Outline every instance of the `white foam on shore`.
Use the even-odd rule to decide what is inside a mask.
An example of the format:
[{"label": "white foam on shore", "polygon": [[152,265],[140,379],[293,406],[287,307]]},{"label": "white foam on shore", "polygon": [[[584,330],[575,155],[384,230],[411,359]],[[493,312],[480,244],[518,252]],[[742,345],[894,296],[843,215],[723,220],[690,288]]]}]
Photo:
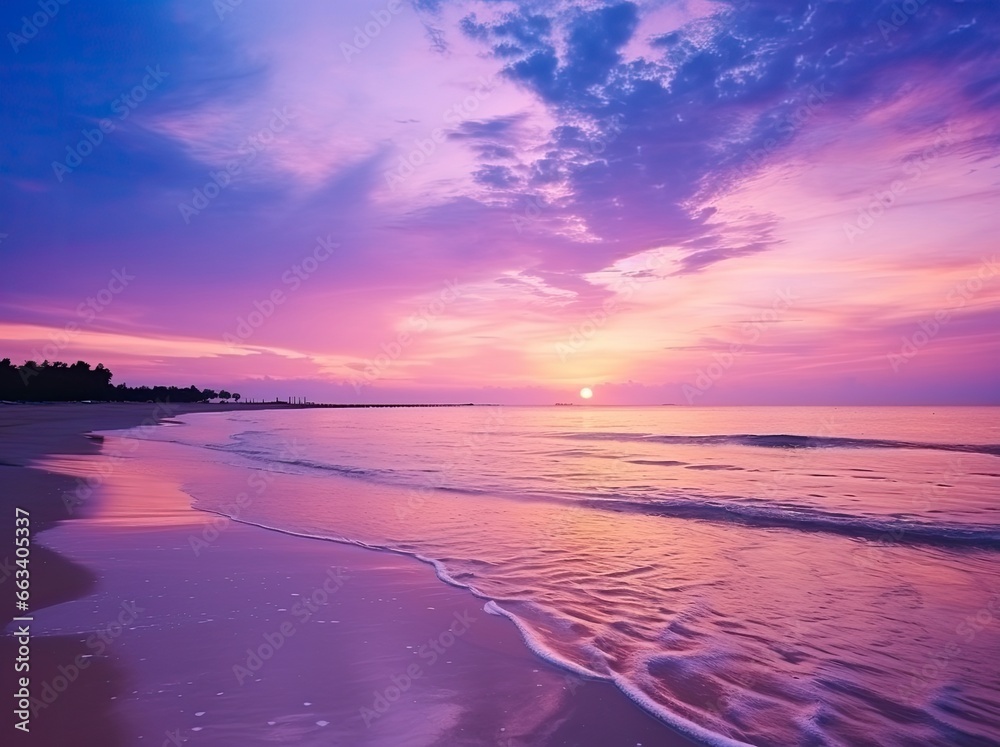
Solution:
[{"label": "white foam on shore", "polygon": [[583,678],[610,681],[607,676],[598,674],[576,663],[557,654],[551,649],[543,644],[539,639],[522,620],[512,613],[504,609],[493,600],[489,600],[484,606],[484,610],[490,614],[507,618],[516,626],[529,649],[539,657],[559,667],[567,670]]},{"label": "white foam on shore", "polygon": [[610,682],[641,708],[651,713],[677,732],[712,747],[753,747],[747,743],[731,739],[698,725],[671,712],[648,696],[642,690],[626,679],[617,675],[600,675],[559,655],[543,644],[524,622],[514,614],[504,609],[494,601],[490,599],[483,608],[490,614],[506,617],[517,627],[528,648],[535,654],[547,662],[585,678]]},{"label": "white foam on shore", "polygon": [[628,697],[640,707],[654,715],[677,731],[692,739],[714,747],[754,747],[749,743],[727,737],[674,714],[655,701],[639,688],[625,678],[615,675],[612,680],[617,687]]}]

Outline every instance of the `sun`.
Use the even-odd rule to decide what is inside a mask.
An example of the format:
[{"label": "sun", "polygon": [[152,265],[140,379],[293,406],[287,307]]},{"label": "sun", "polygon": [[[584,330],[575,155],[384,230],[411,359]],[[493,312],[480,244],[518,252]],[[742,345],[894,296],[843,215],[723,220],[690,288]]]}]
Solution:
[{"label": "sun", "polygon": [[580,390],[580,397],[584,399],[589,399],[593,397],[593,393],[592,389],[588,387],[585,387]]}]

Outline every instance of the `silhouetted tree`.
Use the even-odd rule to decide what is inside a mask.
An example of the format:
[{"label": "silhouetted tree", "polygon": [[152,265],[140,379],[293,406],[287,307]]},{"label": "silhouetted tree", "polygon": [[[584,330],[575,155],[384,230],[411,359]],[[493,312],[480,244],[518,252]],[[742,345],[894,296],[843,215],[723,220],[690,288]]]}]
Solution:
[{"label": "silhouetted tree", "polygon": [[20,372],[18,367],[14,366],[9,358],[0,359],[0,398],[9,399],[13,399],[19,387],[23,387]]},{"label": "silhouetted tree", "polygon": [[71,365],[61,362],[50,363],[44,360],[40,365],[33,361],[27,361],[21,366],[14,366],[8,357],[0,360],[0,400],[15,401],[79,401],[83,400],[106,401],[163,401],[186,402],[206,401],[215,397],[216,393],[211,390],[201,390],[193,385],[185,389],[165,386],[131,388],[124,384],[112,386],[113,373],[101,363],[92,369],[89,363],[79,361]]},{"label": "silhouetted tree", "polygon": [[241,397],[242,396],[238,393],[233,393],[233,399],[238,403]]},{"label": "silhouetted tree", "polygon": [[220,391],[218,397],[224,401],[228,401],[231,397],[232,396],[228,391],[224,390]]}]

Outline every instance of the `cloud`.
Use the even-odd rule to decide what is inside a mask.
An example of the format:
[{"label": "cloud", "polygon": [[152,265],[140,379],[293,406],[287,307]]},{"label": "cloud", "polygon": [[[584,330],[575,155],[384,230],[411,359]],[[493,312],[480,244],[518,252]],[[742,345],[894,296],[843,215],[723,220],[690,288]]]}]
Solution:
[{"label": "cloud", "polygon": [[[527,164],[535,188],[560,183],[567,195],[555,205],[538,192],[537,201],[584,222],[591,237],[603,242],[603,261],[661,242],[692,248],[686,271],[704,270],[721,261],[767,250],[776,245],[765,234],[738,246],[719,237],[705,219],[704,207],[715,197],[755,174],[766,160],[793,154],[796,140],[837,114],[860,115],[913,95],[913,81],[923,74],[949,77],[958,107],[988,108],[1000,102],[1000,84],[995,73],[1000,35],[1000,10],[986,2],[927,4],[900,20],[896,3],[851,1],[834,3],[724,3],[716,14],[696,18],[669,33],[648,35],[655,56],[626,58],[622,51],[636,34],[643,33],[643,9],[629,2],[592,9],[563,3],[545,13],[537,3],[486,21],[470,13],[460,23],[463,33],[487,47],[510,79],[534,92],[557,122],[550,134],[550,148]],[[501,194],[508,189],[522,196],[526,185],[498,167],[485,164],[475,178]],[[931,130],[944,116],[939,107],[937,120],[918,110],[899,123],[907,129]],[[996,152],[994,141],[977,143]]]},{"label": "cloud", "polygon": [[448,136],[452,139],[487,139],[495,141],[503,141],[511,138],[515,134],[517,126],[524,120],[522,115],[506,115],[487,120],[471,120],[460,123]]}]

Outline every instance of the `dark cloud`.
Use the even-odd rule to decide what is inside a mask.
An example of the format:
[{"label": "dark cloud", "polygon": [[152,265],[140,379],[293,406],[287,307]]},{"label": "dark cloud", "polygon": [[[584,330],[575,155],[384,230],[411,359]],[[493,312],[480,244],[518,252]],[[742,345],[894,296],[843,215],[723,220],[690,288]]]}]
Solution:
[{"label": "dark cloud", "polygon": [[[551,132],[551,148],[528,167],[535,185],[563,182],[571,195],[558,209],[583,219],[602,249],[587,246],[580,251],[605,260],[658,243],[679,244],[690,252],[680,271],[698,272],[721,260],[767,250],[772,244],[769,229],[761,229],[745,242],[718,235],[701,207],[780,153],[825,110],[861,115],[913,93],[914,79],[947,83],[960,99],[953,108],[993,109],[1000,104],[1000,5],[986,0],[917,3],[908,11],[894,1],[842,0],[827,2],[765,0],[725,3],[717,14],[648,40],[657,52],[652,58],[625,60],[620,52],[639,28],[639,9],[631,2],[590,9],[540,11],[538,3],[504,15],[500,21],[484,24],[471,15],[462,20],[463,33],[483,43],[504,66],[504,74],[534,92],[560,124]],[[901,132],[940,127],[949,107],[942,107],[936,116],[898,123]],[[523,191],[523,184],[488,178],[480,183]],[[996,138],[979,138],[974,146],[996,152]]]},{"label": "dark cloud", "polygon": [[567,90],[581,92],[592,86],[607,83],[612,70],[621,63],[622,58],[619,50],[630,40],[638,22],[638,10],[635,4],[627,2],[584,13],[573,20],[568,34],[565,67],[561,74]]},{"label": "dark cloud", "polygon": [[428,39],[431,49],[438,54],[445,54],[450,50],[446,39],[444,30],[425,22],[424,26],[426,35]]},{"label": "dark cloud", "polygon": [[519,181],[512,170],[509,167],[500,165],[485,165],[474,174],[474,178],[477,183],[492,187],[501,188],[508,188],[516,185]]},{"label": "dark cloud", "polygon": [[517,151],[512,147],[489,143],[477,145],[475,149],[483,160],[493,160],[506,159],[513,160],[517,159]]},{"label": "dark cloud", "polygon": [[480,23],[473,14],[463,19],[459,27],[469,37],[489,44],[493,55],[502,59],[522,57],[506,66],[505,74],[512,79],[528,85],[551,103],[585,95],[592,86],[604,84],[614,67],[621,62],[620,49],[630,40],[638,22],[638,8],[634,3],[626,2],[593,10],[575,12],[565,28],[565,52],[561,61],[557,55],[552,32],[558,27],[558,20],[530,11],[517,11],[506,14],[500,22]]},{"label": "dark cloud", "polygon": [[474,13],[467,16],[460,21],[460,28],[463,33],[472,38],[495,43],[499,47],[515,47],[528,51],[548,47],[554,21],[547,16],[521,10],[505,14],[500,22],[488,23],[480,23]]},{"label": "dark cloud", "polygon": [[448,136],[453,139],[487,139],[501,142],[512,137],[517,127],[524,118],[520,115],[506,115],[487,120],[471,120],[463,122],[453,131]]}]

